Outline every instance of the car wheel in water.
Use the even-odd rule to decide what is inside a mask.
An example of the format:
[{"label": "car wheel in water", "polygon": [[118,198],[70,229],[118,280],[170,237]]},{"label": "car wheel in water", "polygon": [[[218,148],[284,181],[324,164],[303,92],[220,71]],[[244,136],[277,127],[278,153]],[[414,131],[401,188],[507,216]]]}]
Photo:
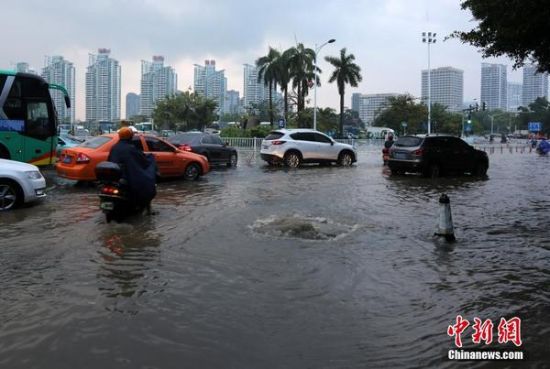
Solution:
[{"label": "car wheel in water", "polygon": [[23,198],[21,191],[18,185],[12,181],[4,180],[0,180],[0,211],[8,210],[16,207],[19,205]]},{"label": "car wheel in water", "polygon": [[198,178],[200,174],[200,169],[199,164],[195,163],[190,163],[186,168],[184,173],[184,177],[186,180],[190,180],[190,181],[198,179]]},{"label": "car wheel in water", "polygon": [[237,154],[233,153],[232,153],[230,157],[230,161],[227,163],[227,167],[236,167],[237,165],[238,159]]},{"label": "car wheel in water", "polygon": [[433,179],[438,178],[440,175],[440,168],[438,164],[431,164],[428,171],[428,176]]},{"label": "car wheel in water", "polygon": [[292,168],[296,168],[300,166],[301,162],[301,158],[299,154],[297,152],[293,151],[288,153],[287,153],[284,158],[285,165]]},{"label": "car wheel in water", "polygon": [[488,167],[487,163],[482,162],[477,165],[474,172],[477,177],[485,177],[487,174]]},{"label": "car wheel in water", "polygon": [[352,165],[353,161],[352,155],[349,153],[341,153],[339,156],[338,161],[338,165],[347,167]]}]

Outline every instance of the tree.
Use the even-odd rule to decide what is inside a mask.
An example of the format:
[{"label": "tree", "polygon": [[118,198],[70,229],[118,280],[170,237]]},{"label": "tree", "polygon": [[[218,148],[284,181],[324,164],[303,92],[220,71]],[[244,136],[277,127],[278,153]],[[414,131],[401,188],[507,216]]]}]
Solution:
[{"label": "tree", "polygon": [[[286,52],[288,59],[288,66],[293,86],[297,91],[297,109],[298,113],[305,108],[305,98],[308,94],[309,88],[313,86],[314,72],[314,62],[315,54],[314,50],[307,48],[300,42],[296,47],[289,48]],[[298,123],[299,127],[303,127],[306,125],[298,116]],[[322,71],[317,67],[317,73]],[[318,87],[320,84],[318,80]]]},{"label": "tree", "polygon": [[427,107],[423,104],[416,104],[412,96],[408,95],[401,95],[396,97],[390,97],[388,101],[388,105],[376,115],[373,126],[388,127],[393,129],[397,132],[401,132],[403,128],[402,129],[401,122],[407,122],[407,133],[420,133],[423,127],[421,123],[425,122],[427,115]]},{"label": "tree", "polygon": [[514,68],[520,67],[527,61],[536,62],[540,72],[550,72],[550,22],[550,7],[547,0],[468,0],[461,2],[462,9],[469,9],[479,23],[477,27],[467,32],[455,31],[451,36],[481,49],[484,57],[496,57],[505,55],[515,60]]},{"label": "tree", "polygon": [[277,83],[278,77],[278,72],[279,67],[277,61],[281,56],[280,52],[270,46],[268,55],[259,58],[256,62],[256,66],[259,68],[258,73],[258,82],[263,82],[265,86],[268,86],[269,90],[269,109],[270,123],[272,127],[274,120],[273,113],[273,96],[272,98],[273,85]]},{"label": "tree", "polygon": [[288,95],[288,86],[291,80],[290,65],[289,58],[291,53],[289,49],[282,53],[280,57],[276,60],[277,70],[277,81],[283,93],[284,105],[284,117],[288,122],[288,115],[289,109],[288,102],[289,98]]},{"label": "tree", "polygon": [[214,100],[208,99],[200,95],[187,91],[173,96],[169,96],[164,99],[158,101],[152,115],[154,120],[158,126],[164,126],[173,129],[185,129],[183,130],[197,129],[201,130],[206,126],[216,119],[215,111],[217,107],[217,103]]},{"label": "tree", "polygon": [[325,60],[331,64],[335,68],[329,80],[329,84],[336,81],[338,88],[338,92],[340,96],[340,112],[339,133],[340,137],[343,137],[344,109],[344,102],[345,88],[346,84],[350,84],[353,87],[357,87],[358,83],[362,81],[361,70],[359,66],[353,62],[356,57],[352,54],[346,55],[346,48],[341,49],[339,58],[330,56],[325,57]]}]

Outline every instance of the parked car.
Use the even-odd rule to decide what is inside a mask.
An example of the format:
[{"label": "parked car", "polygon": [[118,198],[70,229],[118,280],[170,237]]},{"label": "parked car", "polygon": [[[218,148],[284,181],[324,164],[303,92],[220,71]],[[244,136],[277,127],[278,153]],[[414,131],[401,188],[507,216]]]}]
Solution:
[{"label": "parked car", "polygon": [[279,129],[269,133],[262,142],[261,147],[261,158],[270,165],[282,162],[289,167],[297,167],[304,163],[314,162],[315,163],[330,163],[335,162],[342,166],[351,166],[357,159],[357,153],[353,146],[346,144],[338,143],[328,136],[315,130],[309,129]]},{"label": "parked car", "polygon": [[[181,150],[160,138],[148,135],[134,134],[132,142],[140,150],[154,155],[158,168],[160,177],[177,177],[182,176],[186,179],[193,180],[209,171],[209,163],[203,156]],[[107,160],[111,149],[119,140],[118,133],[101,135],[90,139],[78,146],[63,150],[56,166],[57,174],[61,177],[73,180],[84,181],[96,181],[95,168],[98,163]]]},{"label": "parked car", "polygon": [[0,159],[0,211],[12,209],[24,203],[33,202],[46,196],[45,192],[46,182],[39,170],[35,165],[4,159]]},{"label": "parked car", "polygon": [[59,157],[63,149],[68,148],[74,147],[82,143],[82,141],[77,140],[67,135],[63,135],[61,133],[58,137],[58,142],[56,151],[57,155],[57,157]]},{"label": "parked car", "polygon": [[230,167],[234,167],[237,165],[238,157],[237,150],[224,143],[218,135],[199,132],[187,132],[185,133],[180,133],[169,138],[168,141],[170,142],[181,150],[196,153],[205,156],[211,165],[220,164],[224,164]]},{"label": "parked car", "polygon": [[398,174],[402,174],[406,172],[419,173],[433,178],[448,173],[455,173],[459,174],[468,173],[479,176],[485,176],[489,166],[489,160],[486,153],[476,149],[468,144],[459,137],[448,135],[430,135],[428,136],[403,136],[398,139],[390,150],[390,156],[388,165],[392,172]]}]

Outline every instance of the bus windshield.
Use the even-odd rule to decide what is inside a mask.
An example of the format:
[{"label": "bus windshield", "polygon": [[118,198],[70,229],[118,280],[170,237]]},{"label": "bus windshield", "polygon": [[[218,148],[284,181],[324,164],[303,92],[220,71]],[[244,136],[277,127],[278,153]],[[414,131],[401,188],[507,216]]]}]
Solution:
[{"label": "bus windshield", "polygon": [[0,158],[22,161],[37,165],[47,165],[55,162],[57,141],[57,114],[48,88],[52,88],[62,91],[65,97],[65,101],[70,107],[70,101],[66,90],[61,86],[48,84],[45,80],[38,76],[30,74],[0,71],[0,133]]}]

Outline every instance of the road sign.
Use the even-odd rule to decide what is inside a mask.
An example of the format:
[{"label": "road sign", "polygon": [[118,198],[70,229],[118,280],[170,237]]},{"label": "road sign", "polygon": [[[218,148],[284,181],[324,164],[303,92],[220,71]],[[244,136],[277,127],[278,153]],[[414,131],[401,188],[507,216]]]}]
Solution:
[{"label": "road sign", "polygon": [[533,132],[540,132],[542,124],[539,122],[529,122],[528,125],[528,131]]},{"label": "road sign", "polygon": [[408,127],[407,126],[407,122],[403,122],[405,121],[401,122],[401,126],[404,128]]},{"label": "road sign", "polygon": [[282,119],[282,118],[278,120],[278,124],[279,128],[285,128],[285,119]]}]

